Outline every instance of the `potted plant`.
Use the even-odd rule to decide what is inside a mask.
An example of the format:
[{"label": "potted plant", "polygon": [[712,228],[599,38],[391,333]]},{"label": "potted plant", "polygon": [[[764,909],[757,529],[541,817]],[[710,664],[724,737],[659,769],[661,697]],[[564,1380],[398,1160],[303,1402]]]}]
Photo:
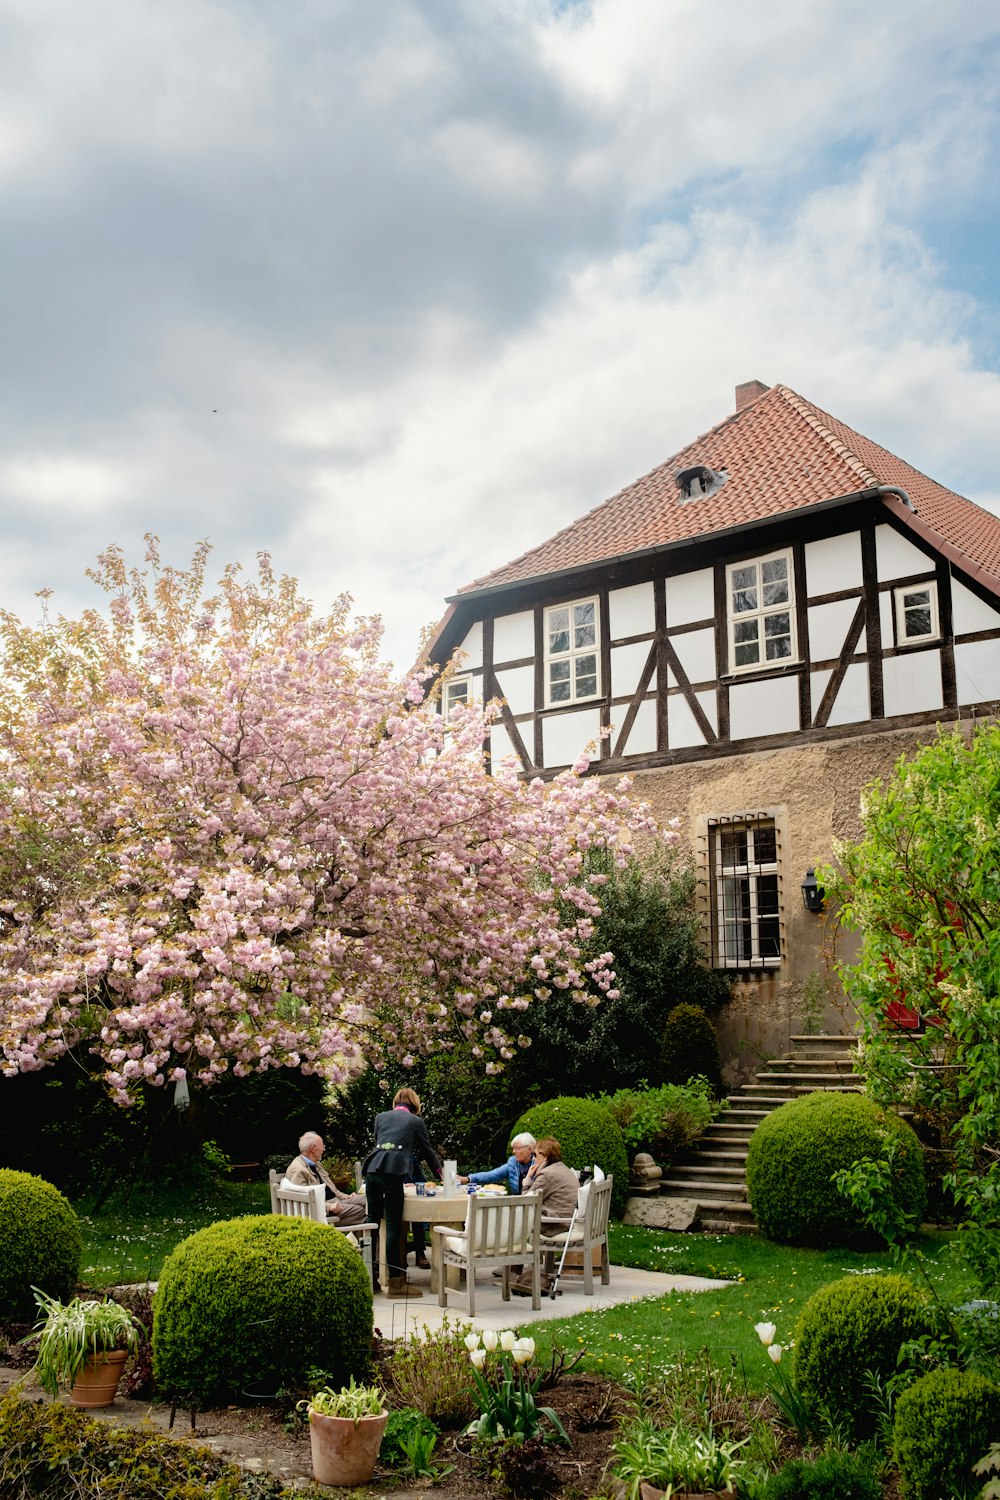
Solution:
[{"label": "potted plant", "polygon": [[625,1500],[687,1500],[691,1497],[727,1497],[732,1495],[742,1461],[736,1453],[746,1441],[719,1440],[710,1432],[696,1432],[679,1422],[669,1429],[660,1429],[650,1418],[637,1418],[614,1444],[611,1473],[623,1484]]},{"label": "potted plant", "polygon": [[32,1288],[41,1315],[33,1333],[40,1335],[34,1373],[41,1386],[52,1396],[57,1395],[61,1383],[71,1386],[71,1401],[75,1406],[98,1408],[109,1406],[114,1401],[119,1379],[127,1359],[138,1347],[141,1326],[130,1311],[110,1299],[73,1299],[65,1304],[37,1289]]},{"label": "potted plant", "polygon": [[322,1485],[353,1486],[371,1482],[388,1419],[382,1391],[377,1387],[356,1385],[353,1375],[349,1385],[336,1392],[327,1386],[298,1404],[308,1412],[313,1470],[316,1481]]}]

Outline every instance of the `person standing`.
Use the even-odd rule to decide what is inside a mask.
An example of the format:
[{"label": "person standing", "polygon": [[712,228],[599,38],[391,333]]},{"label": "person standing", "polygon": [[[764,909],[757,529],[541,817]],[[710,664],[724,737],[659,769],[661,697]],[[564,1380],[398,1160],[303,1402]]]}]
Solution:
[{"label": "person standing", "polygon": [[412,1089],[402,1088],[395,1093],[392,1110],[379,1113],[375,1118],[374,1135],[375,1145],[363,1164],[369,1218],[377,1224],[384,1216],[386,1228],[387,1297],[421,1297],[421,1289],[407,1285],[402,1237],[404,1182],[415,1177],[417,1162],[423,1160],[437,1178],[441,1174],[441,1163],[431,1145],[425,1124],[420,1117],[420,1099]]}]

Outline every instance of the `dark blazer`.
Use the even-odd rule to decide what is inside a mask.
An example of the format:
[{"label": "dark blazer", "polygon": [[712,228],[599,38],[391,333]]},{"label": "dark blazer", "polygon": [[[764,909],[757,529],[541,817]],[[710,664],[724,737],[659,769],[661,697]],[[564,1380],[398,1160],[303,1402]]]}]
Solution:
[{"label": "dark blazer", "polygon": [[413,1178],[417,1159],[424,1160],[436,1177],[441,1174],[441,1163],[431,1145],[425,1124],[421,1117],[411,1113],[407,1108],[396,1108],[376,1115],[374,1133],[375,1147],[363,1164],[364,1174],[379,1172]]}]

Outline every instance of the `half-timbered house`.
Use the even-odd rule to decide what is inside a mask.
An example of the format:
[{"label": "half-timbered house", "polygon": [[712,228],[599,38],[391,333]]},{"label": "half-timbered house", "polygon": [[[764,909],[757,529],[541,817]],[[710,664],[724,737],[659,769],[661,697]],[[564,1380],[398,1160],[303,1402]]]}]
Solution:
[{"label": "half-timbered house", "polygon": [[760,1053],[781,1051],[808,1011],[829,1030],[851,1026],[823,961],[823,919],[805,908],[802,887],[808,871],[831,856],[834,839],[856,833],[860,789],[933,734],[936,726],[995,713],[1000,695],[1000,521],[784,387],[751,382],[736,388],[736,413],[546,542],[456,593],[430,645],[429,661],[456,663],[442,690],[442,711],[467,698],[502,700],[501,716],[490,734],[491,757],[515,756],[523,774],[549,776],[597,742],[591,774],[628,774],[661,817],[681,816],[699,861],[708,961],[733,972],[735,997],[720,1025],[731,1081],[749,1073]]}]

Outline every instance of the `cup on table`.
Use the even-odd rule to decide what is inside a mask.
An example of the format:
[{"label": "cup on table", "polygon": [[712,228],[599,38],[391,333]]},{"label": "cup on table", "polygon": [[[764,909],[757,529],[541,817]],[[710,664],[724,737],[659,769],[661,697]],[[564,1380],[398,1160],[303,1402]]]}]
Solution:
[{"label": "cup on table", "polygon": [[425,1196],[425,1185],[422,1181],[415,1184],[416,1190],[416,1196]]}]

